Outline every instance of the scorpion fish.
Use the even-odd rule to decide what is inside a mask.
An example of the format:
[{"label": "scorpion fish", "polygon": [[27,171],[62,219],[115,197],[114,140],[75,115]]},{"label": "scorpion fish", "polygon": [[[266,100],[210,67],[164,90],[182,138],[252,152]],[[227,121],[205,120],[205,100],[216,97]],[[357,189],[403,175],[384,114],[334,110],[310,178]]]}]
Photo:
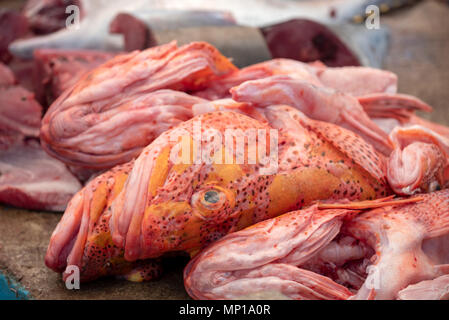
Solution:
[{"label": "scorpion fish", "polygon": [[161,273],[158,258],[183,252],[194,256],[204,247],[225,235],[266,219],[310,205],[313,201],[346,199],[355,200],[377,199],[392,194],[386,179],[386,159],[361,138],[352,132],[333,124],[310,119],[296,109],[286,106],[270,106],[260,110],[259,120],[237,112],[221,111],[200,114],[165,132],[144,149],[137,159],[114,168],[96,177],[74,196],[51,238],[45,261],[48,267],[68,277],[71,266],[79,266],[82,282],[109,275],[121,276],[134,281],[150,280]]},{"label": "scorpion fish", "polygon": [[210,246],[189,262],[184,272],[185,287],[190,296],[196,299],[245,299],[282,297],[288,299],[308,300],[323,299],[440,299],[448,296],[448,250],[447,241],[449,233],[449,189],[400,200],[382,199],[369,201],[335,204],[317,204],[303,210],[294,211],[259,223],[240,231],[227,235]]}]

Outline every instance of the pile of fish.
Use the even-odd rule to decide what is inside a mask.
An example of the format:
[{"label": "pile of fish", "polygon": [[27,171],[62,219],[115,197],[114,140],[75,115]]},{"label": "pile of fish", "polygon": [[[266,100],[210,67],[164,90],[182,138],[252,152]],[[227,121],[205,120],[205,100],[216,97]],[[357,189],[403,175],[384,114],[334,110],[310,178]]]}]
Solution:
[{"label": "pile of fish", "polygon": [[[397,76],[389,71],[358,66],[359,60],[328,30],[314,22],[299,19],[271,25],[295,17],[300,8],[304,16],[326,22],[345,21],[366,4],[364,0],[347,2],[332,1],[333,12],[328,2],[310,7],[310,2],[228,1],[219,6],[207,0],[183,1],[119,0],[106,7],[104,0],[29,0],[21,12],[0,11],[0,62],[0,89],[0,203],[27,209],[65,211],[51,238],[44,263],[67,280],[76,266],[83,282],[111,276],[138,282],[160,278],[165,256],[186,255],[192,258],[184,270],[185,289],[193,299],[445,299],[449,298],[449,128],[418,117],[417,111],[430,112],[433,108],[418,98],[397,92]],[[204,26],[232,26],[236,24],[259,27],[273,58],[241,69],[210,43],[198,41],[179,46],[175,41],[156,46],[154,35],[158,30]],[[81,28],[65,28],[67,5],[81,7]],[[297,28],[308,31],[295,34],[296,44],[286,49],[284,36]],[[150,2],[155,10],[144,10]],[[197,8],[219,10],[198,12]],[[298,44],[310,46],[301,51]]]},{"label": "pile of fish", "polygon": [[[79,171],[99,172],[72,199],[51,238],[45,261],[48,267],[69,277],[73,266],[79,267],[82,282],[106,276],[120,276],[132,281],[150,280],[160,276],[163,256],[185,253],[193,257],[184,273],[186,290],[195,299],[257,298],[328,299],[374,299],[443,298],[447,296],[447,244],[449,232],[449,202],[448,129],[417,117],[415,111],[430,111],[431,107],[415,97],[397,93],[397,77],[391,72],[362,67],[329,68],[318,62],[309,64],[287,59],[275,59],[240,69],[208,43],[196,42],[180,47],[173,43],[117,56],[89,72],[57,98],[43,118],[40,135],[43,148],[51,155]],[[186,146],[195,148],[201,155],[189,152],[181,163],[174,157]],[[270,146],[271,153],[250,157],[260,146]],[[233,133],[231,143],[219,138],[226,136],[230,129]],[[259,133],[252,138],[247,135],[252,129]],[[240,140],[243,151],[236,148]]]},{"label": "pile of fish", "polygon": [[[65,148],[74,141],[69,137],[61,139],[62,146],[50,145],[46,142],[50,132],[43,133],[42,145],[55,158],[50,165],[38,142],[41,116],[54,101],[77,82],[86,72],[106,62],[119,52],[156,46],[162,32],[168,31],[171,40],[170,30],[177,30],[175,38],[182,37],[182,30],[192,30],[183,41],[195,36],[204,28],[217,27],[216,33],[242,33],[247,40],[255,37],[259,40],[248,44],[256,53],[262,47],[263,54],[247,55],[239,60],[238,50],[231,52],[235,63],[246,65],[252,61],[261,61],[280,56],[307,61],[323,60],[328,66],[359,65],[358,59],[335,34],[323,25],[311,20],[297,19],[273,25],[280,18],[297,17],[297,12],[301,12],[301,17],[317,18],[322,17],[321,21],[343,21],[360,10],[362,3],[347,5],[312,7],[306,2],[285,4],[274,2],[258,3],[257,9],[267,13],[270,9],[279,11],[279,17],[257,14],[258,20],[248,14],[248,3],[235,2],[227,4],[225,8],[208,8],[202,0],[189,3],[173,1],[162,4],[151,0],[135,1],[115,1],[106,7],[104,0],[28,0],[20,10],[0,9],[0,61],[7,65],[0,65],[0,120],[3,124],[0,135],[3,151],[1,155],[2,175],[0,186],[3,193],[2,202],[24,208],[39,210],[64,210],[68,201],[81,186],[76,180],[84,182],[100,171],[136,156],[144,146],[172,125],[191,118],[194,114],[185,110],[180,113],[179,106],[186,107],[219,97],[225,97],[232,83],[222,85],[218,82],[197,95],[194,99],[180,95],[170,108],[164,105],[172,101],[159,101],[160,94],[154,95],[151,103],[163,104],[144,116],[133,131],[138,131],[147,125],[146,120],[156,121],[158,109],[172,110],[174,117],[165,114],[158,127],[147,132],[147,142],[138,141],[136,146],[122,140],[122,153],[129,153],[123,158],[113,162],[114,155],[104,164],[92,147],[87,147],[86,153],[99,159],[95,164],[81,163],[52,149]],[[80,28],[65,28],[68,14],[67,8],[80,8]],[[37,165],[38,161],[18,164],[15,154],[30,154],[47,165]],[[29,189],[29,184],[47,181],[47,188]],[[285,41],[285,34],[294,35],[296,40],[288,47]],[[47,170],[58,164],[58,174],[48,175]],[[346,14],[329,16],[330,7]],[[27,146],[26,150],[16,144],[14,149],[11,145],[12,140]],[[83,149],[90,142],[80,141],[77,148]],[[55,159],[64,157],[65,166]],[[73,130],[84,130],[79,126],[75,125]],[[241,25],[257,27],[244,29]],[[357,46],[364,47],[360,41]],[[49,114],[44,122],[50,119]]]}]

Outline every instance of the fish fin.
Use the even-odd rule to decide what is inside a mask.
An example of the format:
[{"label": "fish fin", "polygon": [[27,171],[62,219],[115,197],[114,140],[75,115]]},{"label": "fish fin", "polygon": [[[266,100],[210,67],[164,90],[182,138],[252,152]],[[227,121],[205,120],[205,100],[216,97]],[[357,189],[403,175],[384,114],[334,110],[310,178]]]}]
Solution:
[{"label": "fish fin", "polygon": [[392,147],[387,134],[373,122],[365,112],[355,97],[327,88],[314,85],[307,81],[302,80],[283,75],[278,75],[258,80],[248,81],[230,90],[233,99],[237,101],[248,102],[252,103],[258,107],[266,107],[280,104],[289,105],[304,113],[308,118],[333,123],[345,127],[359,134],[372,144],[383,153],[387,155],[391,152]]},{"label": "fish fin", "polygon": [[386,175],[385,177],[386,167],[385,158],[374,149],[374,147],[359,136],[351,131],[333,124],[314,120],[309,120],[308,124],[312,131],[316,133],[350,158],[374,177],[385,183],[386,181]]},{"label": "fish fin", "polygon": [[418,195],[424,200],[410,206],[404,206],[401,210],[404,215],[408,217],[414,217],[414,219],[424,226],[426,231],[426,238],[435,238],[449,233],[449,189],[445,189],[440,191]]},{"label": "fish fin", "polygon": [[367,113],[372,118],[394,118],[403,123],[408,122],[413,112],[418,111],[432,112],[432,107],[421,100],[413,96],[402,94],[376,93],[358,97],[357,99]]},{"label": "fish fin", "polygon": [[367,141],[374,146],[376,150],[387,156],[391,153],[393,147],[391,142],[386,132],[382,130],[379,126],[370,119],[367,114],[363,112],[357,113],[357,111],[351,110],[343,110],[341,114],[341,120],[338,124],[358,134]]},{"label": "fish fin", "polygon": [[427,120],[412,114],[409,120],[410,125],[411,124],[419,125],[421,126],[429,129],[447,138],[449,138],[449,127],[436,123]]},{"label": "fish fin", "polygon": [[394,196],[391,196],[383,198],[374,200],[357,201],[346,203],[318,203],[317,205],[319,209],[352,209],[356,210],[371,209],[382,207],[391,206],[414,203],[422,201],[425,198],[421,197],[416,197],[404,199],[393,199]]}]

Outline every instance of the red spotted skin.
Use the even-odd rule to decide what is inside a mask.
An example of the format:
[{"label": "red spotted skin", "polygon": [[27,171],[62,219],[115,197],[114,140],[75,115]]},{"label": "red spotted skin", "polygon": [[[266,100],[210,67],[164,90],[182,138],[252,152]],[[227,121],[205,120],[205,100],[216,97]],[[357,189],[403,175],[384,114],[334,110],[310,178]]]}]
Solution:
[{"label": "red spotted skin", "polygon": [[[318,200],[356,199],[362,200],[379,198],[391,193],[383,176],[379,178],[384,161],[373,149],[354,134],[337,126],[309,120],[302,116],[296,116],[297,111],[287,107],[280,107],[273,113],[285,117],[279,122],[269,115],[266,122],[261,122],[238,113],[230,112],[216,112],[200,115],[163,134],[144,150],[137,160],[115,168],[97,177],[80,192],[83,200],[82,214],[78,221],[80,231],[76,234],[76,224],[72,225],[75,241],[71,249],[70,240],[57,240],[69,230],[61,222],[52,237],[46,259],[47,266],[60,273],[69,264],[80,265],[83,280],[89,280],[108,275],[123,275],[130,280],[139,281],[154,278],[160,273],[155,260],[141,261],[145,259],[156,259],[168,253],[183,251],[194,255],[201,249],[227,234],[244,228],[260,221],[302,208]],[[272,174],[261,174],[261,169],[267,167],[259,162],[250,165],[245,157],[245,164],[174,164],[168,160],[168,152],[174,145],[167,137],[176,130],[184,130],[191,133],[194,121],[201,121],[203,134],[208,128],[214,128],[224,134],[224,129],[278,129],[278,170]],[[202,196],[212,189],[221,197],[215,206],[205,206]],[[128,191],[142,201],[142,207],[125,197]],[[70,203],[63,220],[75,214],[75,205]],[[126,210],[131,210],[130,221],[126,226]],[[202,148],[206,148],[210,142],[202,141]],[[145,181],[145,170],[152,170]],[[245,153],[248,149],[248,143],[245,139]],[[83,223],[89,226],[83,229]]]}]

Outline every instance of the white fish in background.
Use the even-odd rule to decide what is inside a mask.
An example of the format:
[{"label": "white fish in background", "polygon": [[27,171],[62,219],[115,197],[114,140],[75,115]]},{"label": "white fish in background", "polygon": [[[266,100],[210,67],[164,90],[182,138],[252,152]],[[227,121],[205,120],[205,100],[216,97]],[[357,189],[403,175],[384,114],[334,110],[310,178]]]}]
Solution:
[{"label": "white fish in background", "polygon": [[[200,11],[209,12],[210,18],[199,19],[203,22],[213,20],[212,16],[218,11],[225,11],[231,13],[237,24],[255,27],[265,26],[295,18],[307,18],[326,23],[338,23],[347,20],[364,13],[367,6],[371,4],[380,4],[392,1],[344,0],[294,1],[282,0],[234,0],[220,1],[198,0],[116,0],[112,1],[100,0],[80,0],[84,17],[80,23],[79,28],[64,29],[49,35],[14,42],[9,48],[12,53],[23,58],[30,58],[34,49],[38,48],[95,49],[118,51],[123,49],[123,37],[109,33],[109,25],[116,15],[120,13],[128,13],[145,21],[154,18],[169,17],[166,12],[156,10],[168,10],[181,15],[176,27],[198,26],[197,19],[192,19],[187,11]],[[185,18],[179,11],[186,11]],[[151,24],[152,29],[158,27]],[[217,22],[222,18],[217,17]],[[400,4],[408,2],[404,0]],[[167,22],[161,24],[167,26]]]}]

